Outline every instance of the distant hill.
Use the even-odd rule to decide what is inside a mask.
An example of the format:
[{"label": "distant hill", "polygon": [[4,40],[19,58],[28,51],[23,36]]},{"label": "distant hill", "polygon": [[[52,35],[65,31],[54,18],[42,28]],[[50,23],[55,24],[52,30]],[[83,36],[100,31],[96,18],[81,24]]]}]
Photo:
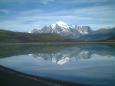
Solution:
[{"label": "distant hill", "polygon": [[4,30],[0,30],[0,42],[4,42],[6,43],[9,42],[14,43],[18,42],[16,43],[21,42],[53,42],[60,41],[64,41],[64,38],[61,36],[57,34],[51,33],[53,34],[43,33],[39,33],[35,34],[29,33],[15,32]]},{"label": "distant hill", "polygon": [[82,40],[95,41],[103,41],[107,40],[105,41],[110,40],[115,40],[114,37],[115,39],[115,28],[112,28],[108,29],[100,29],[92,32],[86,35],[81,36],[79,39]]}]

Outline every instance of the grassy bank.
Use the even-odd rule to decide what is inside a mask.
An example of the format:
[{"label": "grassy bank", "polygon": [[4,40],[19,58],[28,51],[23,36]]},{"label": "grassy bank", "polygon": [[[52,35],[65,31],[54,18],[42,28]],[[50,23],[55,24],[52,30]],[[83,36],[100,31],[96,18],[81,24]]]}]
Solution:
[{"label": "grassy bank", "polygon": [[11,42],[12,43],[0,43],[0,45],[17,45],[20,44],[18,45],[23,44],[30,45],[28,44],[35,45],[54,45],[67,44],[115,44],[115,41],[88,41],[84,42],[86,41],[82,42],[83,41],[79,42],[81,41],[77,42],[31,42],[25,43],[21,42],[17,43],[19,42],[15,43]]}]

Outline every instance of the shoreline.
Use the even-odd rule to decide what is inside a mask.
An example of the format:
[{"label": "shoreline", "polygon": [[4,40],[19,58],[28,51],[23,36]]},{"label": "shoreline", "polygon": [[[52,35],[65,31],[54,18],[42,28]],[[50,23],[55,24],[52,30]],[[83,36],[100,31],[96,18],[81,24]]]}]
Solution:
[{"label": "shoreline", "polygon": [[110,41],[106,41],[104,42],[34,42],[30,43],[32,42],[24,43],[0,43],[0,45],[16,45],[14,44],[18,45],[16,44],[20,45],[24,45],[22,44],[29,45],[59,45],[68,44],[66,45],[71,44],[113,44],[114,43],[115,45],[115,41],[111,42]]},{"label": "shoreline", "polygon": [[[6,85],[4,84],[7,84],[7,82],[9,82],[10,82],[11,86],[16,86],[20,85],[20,86],[25,86],[25,81],[27,85],[30,86],[89,86],[87,85],[77,83],[73,83],[65,81],[51,79],[37,76],[35,76],[27,74],[13,70],[0,65],[0,79],[1,81],[6,82],[4,81],[3,81],[4,79],[5,81],[4,76],[7,75],[6,77],[6,81],[8,81],[5,83],[2,83],[2,86],[7,86],[10,84]],[[21,83],[21,85],[19,84]],[[2,79],[3,77],[3,80]],[[13,85],[14,84],[16,85]]]}]

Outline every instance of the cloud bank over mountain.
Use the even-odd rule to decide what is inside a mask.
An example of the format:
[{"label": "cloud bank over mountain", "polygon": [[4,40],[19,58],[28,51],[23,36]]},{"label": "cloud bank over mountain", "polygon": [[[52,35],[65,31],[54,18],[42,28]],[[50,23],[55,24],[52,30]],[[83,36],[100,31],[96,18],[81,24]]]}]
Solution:
[{"label": "cloud bank over mountain", "polygon": [[30,31],[34,28],[40,28],[44,26],[45,25],[47,25],[57,21],[64,21],[70,24],[74,25],[76,24],[81,25],[85,25],[90,26],[94,29],[97,29],[101,27],[115,26],[115,5],[114,6],[115,1],[113,0],[57,0],[35,0],[0,0],[0,28],[2,28],[17,31]]}]

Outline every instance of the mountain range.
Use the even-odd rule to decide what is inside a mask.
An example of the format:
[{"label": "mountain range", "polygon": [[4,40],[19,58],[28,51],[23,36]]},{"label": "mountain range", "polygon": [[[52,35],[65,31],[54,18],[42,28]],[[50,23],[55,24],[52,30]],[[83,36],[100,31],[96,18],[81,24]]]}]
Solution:
[{"label": "mountain range", "polygon": [[84,41],[87,42],[92,41],[90,42],[94,41],[98,42],[97,41],[101,42],[100,41],[104,42],[107,41],[111,42],[115,42],[115,27],[111,28],[100,29],[95,31],[90,28],[92,27],[86,26],[70,25],[67,24],[63,22],[57,22],[56,24],[52,24],[47,26],[45,26],[42,28],[38,30],[39,29],[33,29],[31,33],[23,32],[17,32],[11,31],[0,29],[0,43],[26,43],[41,42],[45,42],[49,43],[51,42],[55,43],[62,42],[80,42]]},{"label": "mountain range", "polygon": [[32,33],[54,33],[58,34],[66,39],[82,40],[88,41],[91,40],[95,41],[100,40],[105,40],[110,39],[115,37],[115,27],[113,28],[104,28],[97,30],[96,31],[92,30],[90,26],[83,26],[73,25],[69,25],[64,22],[60,21],[59,20],[56,24],[52,24],[47,26],[45,26],[39,30],[38,29],[34,29],[33,28]]}]

